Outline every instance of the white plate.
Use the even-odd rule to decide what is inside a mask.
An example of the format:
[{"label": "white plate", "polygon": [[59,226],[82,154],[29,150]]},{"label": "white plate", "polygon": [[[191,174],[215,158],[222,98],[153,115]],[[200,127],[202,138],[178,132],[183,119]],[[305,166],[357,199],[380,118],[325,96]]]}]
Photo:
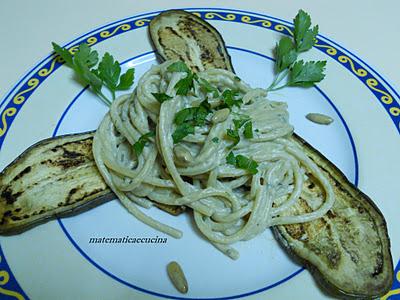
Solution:
[{"label": "white plate", "polygon": [[[194,226],[190,214],[172,217],[156,209],[150,209],[148,213],[171,225],[181,228],[185,234],[182,239],[176,240],[154,230],[136,220],[115,200],[77,216],[50,222],[17,236],[1,237],[0,268],[10,276],[0,294],[36,299],[106,298],[113,299],[128,297],[143,299],[158,297],[171,298],[205,298],[230,299],[246,297],[258,299],[261,295],[285,298],[301,293],[310,300],[325,297],[307,272],[290,260],[276,242],[269,231],[253,240],[236,244],[241,254],[240,260],[233,261],[223,255],[203,239]],[[400,205],[396,198],[396,168],[400,168],[399,150],[399,96],[373,69],[360,59],[327,38],[319,36],[317,45],[303,58],[316,60],[323,59],[328,61],[326,79],[317,87],[309,89],[289,88],[270,95],[270,99],[288,101],[291,120],[298,133],[339,167],[351,181],[372,197],[385,215],[392,243],[392,252],[395,263],[399,261],[400,248],[398,212]],[[0,169],[5,166],[31,144],[46,137],[95,129],[108,109],[88,90],[83,88],[72,79],[72,72],[50,56],[38,64],[14,87],[1,103],[0,151]],[[219,9],[195,9],[220,31],[226,42],[237,74],[254,87],[266,87],[273,77],[272,49],[281,35],[290,33],[290,24],[274,18],[248,12]],[[137,79],[153,64],[157,63],[147,35],[147,25],[157,11],[112,23],[75,39],[68,47],[86,42],[101,53],[108,51],[121,62],[123,68],[135,67]],[[180,294],[171,286],[164,267],[172,260],[180,261],[191,286],[187,295]],[[89,243],[91,237],[128,237],[151,237],[167,238],[165,243]],[[319,112],[332,116],[335,122],[329,126],[316,125],[305,119],[308,112]]]}]

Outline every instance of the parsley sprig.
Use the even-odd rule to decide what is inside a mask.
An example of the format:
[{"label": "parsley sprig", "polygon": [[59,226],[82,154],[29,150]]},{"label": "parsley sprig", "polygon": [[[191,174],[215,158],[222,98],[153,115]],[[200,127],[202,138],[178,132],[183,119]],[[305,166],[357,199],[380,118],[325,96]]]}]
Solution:
[{"label": "parsley sprig", "polygon": [[[80,44],[77,51],[74,55],[69,52],[68,49],[60,47],[59,45],[53,42],[52,44],[55,52],[57,54],[64,60],[66,65],[74,70],[76,74],[85,84],[89,85],[92,90],[106,105],[111,106],[111,100],[105,96],[102,90],[103,86],[109,90],[112,96],[112,100],[114,100],[116,95],[116,91],[126,90],[130,88],[134,81],[134,68],[128,69],[125,73],[121,75],[121,68],[119,62],[113,58],[113,56],[106,52],[99,63],[99,56],[97,51],[93,50],[85,43]],[[94,67],[98,64],[97,68]]]},{"label": "parsley sprig", "polygon": [[[305,62],[302,60],[297,60],[300,53],[307,51],[313,47],[315,43],[315,38],[318,33],[318,26],[311,27],[311,19],[309,15],[300,9],[294,20],[294,28],[293,39],[283,36],[275,48],[275,56],[276,60],[275,67],[276,77],[267,89],[269,91],[276,91],[288,86],[311,87],[316,83],[321,81],[325,76],[324,72],[326,64],[326,61],[311,61]],[[286,83],[282,84],[280,83],[286,78]]]}]

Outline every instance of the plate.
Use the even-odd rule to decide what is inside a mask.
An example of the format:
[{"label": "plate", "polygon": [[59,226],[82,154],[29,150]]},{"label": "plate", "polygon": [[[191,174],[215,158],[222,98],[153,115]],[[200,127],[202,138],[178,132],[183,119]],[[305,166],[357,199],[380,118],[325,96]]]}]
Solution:
[{"label": "plate", "polygon": [[[316,285],[309,273],[289,259],[268,231],[251,241],[238,243],[236,247],[242,256],[236,261],[230,260],[206,242],[195,228],[190,214],[172,217],[154,208],[149,210],[148,214],[183,230],[184,238],[176,240],[140,223],[123,208],[118,201],[112,201],[77,216],[52,221],[17,236],[1,237],[0,261],[1,281],[0,295],[18,299],[125,298],[144,299],[164,298],[173,299],[224,299],[272,297],[288,298],[301,293],[310,300],[326,297]],[[391,239],[394,265],[399,262],[400,246],[399,221],[396,215],[400,207],[396,197],[396,168],[400,167],[399,150],[400,117],[399,94],[365,62],[333,41],[320,35],[314,48],[303,59],[327,60],[327,75],[324,81],[311,89],[289,88],[268,95],[271,100],[288,101],[291,123],[295,125],[295,131],[338,166],[348,178],[374,199],[386,218]],[[56,57],[50,55],[37,64],[29,73],[22,78],[1,102],[0,151],[0,169],[4,167],[30,145],[47,137],[96,129],[107,109],[91,92],[74,81],[72,71],[62,65]],[[190,10],[207,20],[220,31],[226,43],[237,75],[254,87],[265,87],[272,81],[273,69],[272,49],[281,36],[292,34],[291,24],[273,17],[245,11],[200,8]],[[151,12],[115,22],[94,30],[64,45],[69,48],[85,42],[102,54],[107,51],[120,61],[123,69],[135,67],[137,80],[151,65],[158,63],[147,35],[149,21],[160,12]],[[166,265],[173,260],[179,261],[189,281],[189,294],[179,294],[170,283],[166,273]],[[316,125],[304,118],[309,111],[330,115],[335,121],[329,126]],[[398,293],[399,264],[392,294]],[[102,238],[104,243],[94,243],[96,238]],[[134,238],[143,242],[129,242]]]}]

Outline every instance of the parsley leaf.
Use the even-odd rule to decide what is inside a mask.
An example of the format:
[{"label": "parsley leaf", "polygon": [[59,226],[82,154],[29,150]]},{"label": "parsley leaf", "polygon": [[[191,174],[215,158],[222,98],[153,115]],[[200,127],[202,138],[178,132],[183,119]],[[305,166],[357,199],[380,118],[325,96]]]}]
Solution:
[{"label": "parsley leaf", "polygon": [[165,93],[152,93],[152,94],[159,103],[163,103],[164,102],[172,99],[173,97],[170,96]]},{"label": "parsley leaf", "polygon": [[324,71],[326,63],[326,61],[312,61],[304,63],[302,59],[293,65],[290,76],[288,84],[290,86],[294,86],[309,87],[313,85],[314,83],[319,82],[325,77]]},{"label": "parsley leaf", "polygon": [[236,159],[232,151],[230,152],[229,153],[226,158],[226,161],[227,163],[235,166],[236,164]]},{"label": "parsley leaf", "polygon": [[176,90],[176,94],[179,95],[187,95],[190,90],[194,87],[194,81],[193,83],[194,76],[195,75],[191,73],[187,73],[187,76],[181,79],[176,83],[174,87]]},{"label": "parsley leaf", "polygon": [[311,49],[315,42],[314,40],[318,32],[318,26],[314,26],[311,30],[310,28],[311,24],[311,17],[307,13],[300,9],[294,20],[294,39],[296,44],[296,48],[298,52],[303,52]]},{"label": "parsley leaf", "polygon": [[78,61],[82,64],[90,68],[96,65],[98,61],[98,52],[94,50],[92,51],[89,46],[85,43],[83,43],[79,45],[78,50],[75,54],[74,57],[74,61]]},{"label": "parsley leaf", "polygon": [[74,64],[73,68],[75,72],[76,72],[78,76],[84,83],[89,85],[96,94],[100,94],[101,93],[101,89],[103,84],[101,79],[100,79],[95,71],[90,69],[84,60],[83,62],[75,57],[74,58]]},{"label": "parsley leaf", "polygon": [[115,99],[115,92],[118,90],[125,90],[130,88],[133,83],[134,77],[134,69],[129,69],[121,76],[121,68],[119,62],[114,59],[107,51],[103,57],[101,62],[100,62],[97,70],[98,76],[102,79],[104,84],[112,93],[113,99]]},{"label": "parsley leaf", "polygon": [[178,143],[179,142],[185,137],[190,134],[194,134],[194,126],[190,124],[186,123],[182,124],[180,124],[176,129],[172,135],[173,141],[174,143]]},{"label": "parsley leaf", "polygon": [[289,37],[283,37],[279,42],[277,45],[275,50],[276,60],[275,68],[278,73],[289,67],[297,58],[297,54],[292,41]]},{"label": "parsley leaf", "polygon": [[183,138],[189,134],[194,134],[194,126],[203,126],[206,122],[206,118],[211,111],[211,107],[209,103],[205,100],[197,107],[193,107],[185,108],[176,113],[174,120],[174,124],[178,125],[175,131],[172,135],[174,143],[180,142]]},{"label": "parsley leaf", "polygon": [[198,107],[191,107],[183,109],[180,111],[176,113],[175,118],[174,120],[175,124],[180,125],[186,122],[190,122],[193,126],[200,126],[205,124],[206,118],[210,112],[210,105],[207,101],[203,101]]},{"label": "parsley leaf", "polygon": [[231,109],[232,109],[233,106],[241,107],[239,106],[243,103],[241,98],[238,98],[239,95],[238,91],[234,91],[229,89],[227,89],[222,93],[221,97],[224,103],[222,106],[223,107],[227,107]]},{"label": "parsley leaf", "polygon": [[244,130],[243,135],[244,133],[245,138],[251,138],[253,137],[252,126],[251,118],[245,115],[240,115],[243,117],[240,119],[234,119],[233,121],[234,125],[234,129],[227,129],[227,136],[234,142],[231,148],[237,145],[240,141],[239,129],[244,126]]},{"label": "parsley leaf", "polygon": [[249,139],[253,138],[253,130],[252,123],[253,122],[249,121],[247,122],[246,122],[244,126],[244,130],[243,133],[245,138]]},{"label": "parsley leaf", "polygon": [[111,105],[111,101],[102,93],[102,89],[103,85],[109,89],[114,99],[116,90],[125,90],[130,88],[133,83],[134,77],[134,69],[130,69],[120,76],[121,70],[119,63],[108,53],[105,53],[97,69],[94,68],[97,64],[99,60],[97,51],[91,49],[87,44],[83,43],[79,45],[77,52],[73,55],[65,48],[63,48],[53,42],[52,44],[55,52],[57,54],[64,60],[67,66],[73,69],[76,74],[84,83],[89,85],[95,94],[97,94],[107,106]]},{"label": "parsley leaf", "polygon": [[202,78],[199,78],[198,82],[200,86],[200,89],[205,93],[212,93],[214,98],[216,98],[219,96],[219,92],[217,88],[209,83],[208,81]]},{"label": "parsley leaf", "polygon": [[55,52],[57,54],[63,59],[68,67],[73,68],[73,57],[71,53],[66,49],[61,47],[57,44],[53,42],[52,41],[52,45]]},{"label": "parsley leaf", "polygon": [[255,175],[258,171],[257,169],[258,165],[259,164],[255,161],[240,154],[235,157],[235,156],[232,151],[231,151],[226,158],[226,162],[229,164],[233,165],[238,168],[246,170],[251,174]]},{"label": "parsley leaf", "polygon": [[154,131],[151,131],[143,135],[134,143],[133,148],[137,157],[139,157],[143,151],[144,148],[146,144],[150,141],[150,137],[154,137],[156,135]]},{"label": "parsley leaf", "polygon": [[240,141],[239,131],[236,129],[227,129],[227,136],[234,142],[232,146],[231,147],[231,148],[237,145]]},{"label": "parsley leaf", "polygon": [[129,89],[132,85],[134,81],[134,79],[135,69],[133,68],[129,69],[125,72],[125,73],[121,75],[118,86],[115,88],[118,90],[125,90]]},{"label": "parsley leaf", "polygon": [[167,71],[172,72],[182,72],[186,73],[186,76],[178,81],[175,85],[174,87],[177,95],[187,95],[190,90],[193,89],[194,85],[194,79],[197,79],[197,75],[192,73],[185,63],[181,61],[177,61],[168,66]]},{"label": "parsley leaf", "polygon": [[114,99],[115,97],[115,90],[116,90],[121,71],[121,69],[120,65],[118,61],[114,61],[114,58],[107,52],[106,52],[103,57],[98,67],[98,74],[99,76],[107,87],[112,92],[113,96]]},{"label": "parsley leaf", "polygon": [[167,71],[172,72],[182,72],[186,73],[186,77],[183,78],[176,83],[174,87],[177,95],[183,95],[181,96],[187,95],[194,85],[193,80],[198,77],[194,74],[193,74],[185,63],[181,61],[177,61],[168,66]]},{"label": "parsley leaf", "polygon": [[252,174],[256,174],[258,172],[257,168],[258,166],[257,162],[242,155],[237,155],[236,158],[236,166],[241,169],[244,169],[248,171]]},{"label": "parsley leaf", "polygon": [[219,138],[218,137],[214,137],[212,140],[213,143],[219,143]]},{"label": "parsley leaf", "polygon": [[172,72],[182,72],[191,73],[190,69],[189,69],[185,63],[181,61],[177,61],[168,66],[167,71]]},{"label": "parsley leaf", "polygon": [[249,118],[244,118],[240,119],[234,119],[233,121],[235,128],[236,129],[238,130],[239,129],[247,122],[251,119]]}]

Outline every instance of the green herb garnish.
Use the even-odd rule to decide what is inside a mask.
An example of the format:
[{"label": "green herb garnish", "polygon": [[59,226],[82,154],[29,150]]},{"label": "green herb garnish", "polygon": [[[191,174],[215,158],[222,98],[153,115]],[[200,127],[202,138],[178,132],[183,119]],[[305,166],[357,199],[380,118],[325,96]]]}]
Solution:
[{"label": "green herb garnish", "polygon": [[231,139],[235,143],[230,147],[233,147],[237,145],[240,141],[240,136],[239,131],[244,125],[243,136],[248,139],[253,138],[252,120],[251,122],[251,118],[245,115],[239,115],[243,118],[233,120],[234,125],[234,129],[227,129],[227,137]]},{"label": "green herb garnish", "polygon": [[235,156],[232,151],[230,152],[229,153],[226,158],[226,162],[229,164],[236,166],[236,160]]},{"label": "green herb garnish", "polygon": [[[112,94],[113,99],[115,99],[115,92],[118,90],[124,90],[129,89],[133,82],[134,78],[134,69],[129,69],[126,73],[121,76],[121,68],[119,62],[114,59],[107,51],[103,57],[100,63],[96,72],[101,80],[102,80],[104,85],[109,89]],[[75,59],[77,59],[78,52],[75,56]]]},{"label": "green herb garnish", "polygon": [[275,64],[275,68],[278,73],[281,72],[287,68],[295,62],[297,58],[298,54],[295,49],[291,38],[287,37],[283,37],[279,42],[276,47],[275,52],[276,63]]},{"label": "green herb garnish", "polygon": [[[305,62],[301,60],[297,61],[298,56],[301,52],[305,52],[313,47],[315,43],[315,39],[318,33],[318,26],[311,27],[311,19],[309,15],[300,9],[294,20],[294,30],[293,39],[286,37],[282,37],[275,49],[275,56],[276,60],[275,67],[276,77],[266,91],[275,91],[288,86],[311,87],[316,83],[321,81],[325,76],[324,72],[326,64],[326,61],[313,61]],[[280,85],[280,83],[286,78],[286,83]]]},{"label": "green herb garnish", "polygon": [[152,94],[156,100],[160,103],[162,103],[166,101],[171,100],[173,97],[170,96],[165,93],[152,93]]},{"label": "green herb garnish", "polygon": [[227,129],[226,134],[227,132],[227,137],[231,139],[233,141],[233,145],[230,147],[233,147],[237,145],[240,141],[239,131],[235,128],[236,129]]},{"label": "green herb garnish", "polygon": [[195,75],[191,73],[189,74],[187,74],[187,76],[178,81],[174,87],[176,90],[176,94],[179,95],[183,95],[183,96],[187,95],[190,90],[194,87],[194,83],[193,81],[195,77]]},{"label": "green herb garnish", "polygon": [[203,126],[206,122],[206,117],[210,114],[211,110],[210,104],[205,100],[197,107],[193,107],[185,108],[176,113],[174,120],[174,123],[178,126],[172,136],[175,144],[179,142],[185,137],[189,134],[193,134],[195,126]]},{"label": "green herb garnish", "polygon": [[178,61],[173,63],[167,67],[167,71],[172,72],[180,72],[191,73],[190,69],[189,69],[185,63],[181,61]]},{"label": "green herb garnish", "polygon": [[179,142],[188,135],[190,134],[194,134],[194,126],[190,124],[182,124],[178,126],[172,135],[173,141],[174,143],[178,143]]},{"label": "green herb garnish", "polygon": [[308,87],[313,86],[314,83],[321,81],[324,77],[323,71],[326,65],[326,61],[311,61],[304,63],[302,59],[293,65],[292,70],[290,74],[288,85],[291,86],[295,86]]},{"label": "green herb garnish", "polygon": [[243,103],[241,98],[237,97],[239,96],[239,92],[228,89],[222,93],[221,98],[223,101],[223,105],[220,107],[226,107],[230,109],[231,109],[235,106],[240,107],[241,104]]},{"label": "green herb garnish", "polygon": [[251,159],[239,154],[240,155],[235,156],[232,151],[231,151],[226,158],[226,162],[238,168],[246,170],[251,174],[255,175],[258,171],[257,168],[259,164],[255,161]]},{"label": "green herb garnish", "polygon": [[217,88],[209,83],[208,81],[202,78],[199,78],[198,81],[200,88],[204,93],[212,93],[214,98],[216,98],[219,96],[219,92]]},{"label": "green herb garnish", "polygon": [[150,137],[154,137],[155,136],[155,132],[153,131],[151,131],[143,135],[134,143],[133,148],[137,157],[139,157],[143,151],[143,150],[146,145],[150,140]]},{"label": "green herb garnish", "polygon": [[299,52],[304,52],[312,48],[315,42],[315,39],[318,33],[318,25],[314,26],[311,30],[311,19],[309,15],[305,12],[300,9],[294,20],[294,38],[296,45],[296,50]]},{"label": "green herb garnish", "polygon": [[219,138],[218,137],[214,137],[213,139],[212,137],[212,142],[215,143],[219,143]]},{"label": "green herb garnish", "polygon": [[191,72],[191,71],[184,62],[180,61],[173,63],[166,69],[170,72],[182,72],[186,73],[186,77],[185,77],[181,79],[176,83],[174,87],[177,95],[187,95],[190,90],[194,87],[194,79],[197,79],[197,75]]},{"label": "green herb garnish", "polygon": [[115,99],[115,95],[116,91],[129,89],[132,85],[134,80],[134,69],[128,69],[125,73],[121,75],[121,70],[119,62],[115,60],[109,53],[105,53],[96,70],[95,67],[99,60],[97,51],[93,50],[85,43],[79,45],[78,50],[73,56],[67,49],[61,47],[57,44],[53,42],[52,44],[55,52],[57,54],[64,60],[66,65],[74,70],[77,75],[84,83],[89,85],[93,92],[101,98],[103,102],[109,106],[112,102],[102,93],[102,87],[104,86],[112,93],[112,99]]},{"label": "green herb garnish", "polygon": [[174,120],[175,124],[179,125],[187,122],[191,123],[195,126],[201,126],[205,124],[206,118],[208,114],[209,114],[211,110],[210,105],[207,101],[203,101],[198,107],[191,107],[183,109],[180,111],[176,113],[175,118]]},{"label": "green herb garnish", "polygon": [[253,128],[252,123],[253,122],[250,121],[246,122],[244,126],[244,130],[243,132],[244,136],[246,139],[250,139],[253,138]]},{"label": "green herb garnish", "polygon": [[238,130],[239,129],[246,123],[251,120],[250,119],[248,116],[244,116],[240,119],[234,119],[233,121],[235,128],[236,129]]}]

